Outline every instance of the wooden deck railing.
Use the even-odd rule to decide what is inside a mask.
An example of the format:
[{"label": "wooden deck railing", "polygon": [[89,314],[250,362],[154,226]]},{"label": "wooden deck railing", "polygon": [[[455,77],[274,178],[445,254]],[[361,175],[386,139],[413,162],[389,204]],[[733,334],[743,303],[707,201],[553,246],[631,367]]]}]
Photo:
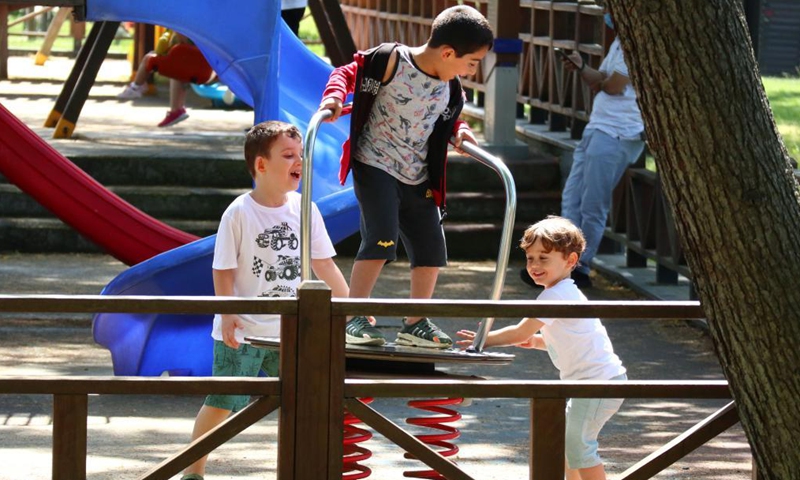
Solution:
[{"label": "wooden deck railing", "polygon": [[[300,287],[298,299],[252,299],[213,297],[0,296],[0,312],[249,313],[282,313],[281,379],[58,377],[12,378],[0,376],[0,394],[53,394],[53,479],[85,479],[86,469],[86,423],[89,394],[168,394],[229,393],[261,395],[259,399],[212,431],[152,469],[142,479],[167,479],[280,406],[278,479],[335,479],[341,477],[342,455],[342,412],[345,407],[383,435],[450,479],[470,479],[473,477],[358,400],[362,397],[456,396],[531,399],[531,428],[530,479],[563,479],[563,463],[551,460],[563,457],[564,406],[569,397],[680,398],[731,398],[725,381],[548,382],[519,380],[505,381],[462,380],[345,380],[344,325],[346,315],[368,314],[398,316],[418,315],[456,317],[519,317],[523,316],[663,319],[704,317],[698,302],[596,302],[576,303],[513,301],[489,301],[331,300],[329,290],[320,282],[306,282]],[[620,478],[647,479],[739,421],[732,403],[629,470]]]}]

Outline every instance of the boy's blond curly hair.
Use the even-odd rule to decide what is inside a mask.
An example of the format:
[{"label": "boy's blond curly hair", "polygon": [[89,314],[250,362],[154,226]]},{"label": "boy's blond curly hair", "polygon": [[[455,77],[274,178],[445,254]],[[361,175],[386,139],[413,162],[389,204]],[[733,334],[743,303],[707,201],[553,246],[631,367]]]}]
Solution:
[{"label": "boy's blond curly hair", "polygon": [[561,253],[566,256],[574,252],[579,259],[585,248],[586,242],[580,229],[569,220],[565,218],[557,216],[548,216],[547,218],[532,225],[526,229],[520,242],[520,247],[524,250],[532,246],[537,240],[541,240],[543,247],[549,252],[554,250]]}]

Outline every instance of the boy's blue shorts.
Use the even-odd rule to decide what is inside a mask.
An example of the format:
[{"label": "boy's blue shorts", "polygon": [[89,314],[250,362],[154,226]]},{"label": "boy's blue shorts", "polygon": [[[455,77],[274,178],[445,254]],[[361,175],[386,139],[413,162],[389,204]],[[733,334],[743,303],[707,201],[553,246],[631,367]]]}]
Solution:
[{"label": "boy's blue shorts", "polygon": [[398,239],[402,239],[411,267],[442,267],[447,265],[447,255],[444,235],[439,210],[432,197],[428,180],[418,185],[409,185],[401,182],[389,174],[379,169],[354,160],[352,166],[355,193],[361,210],[360,231],[362,240],[355,260],[378,260],[395,261],[397,256],[396,252]]},{"label": "boy's blue shorts", "polygon": [[[279,355],[277,351],[269,350],[255,347],[249,344],[240,344],[238,349],[230,348],[221,341],[214,340],[214,358],[212,370],[212,376],[241,377],[257,377],[260,371],[264,371],[267,376],[277,377],[279,370]],[[209,406],[234,412],[239,411],[249,403],[249,395],[227,395],[213,394],[207,396],[204,404]]]},{"label": "boy's blue shorts", "polygon": [[[565,452],[567,464],[571,469],[578,469],[589,468],[599,465],[602,461],[598,453],[598,443],[597,438],[601,429],[606,423],[619,409],[625,399],[611,398],[596,399],[584,398],[571,398],[567,404],[566,415]],[[628,376],[624,374],[613,378],[610,380],[626,380]]]}]

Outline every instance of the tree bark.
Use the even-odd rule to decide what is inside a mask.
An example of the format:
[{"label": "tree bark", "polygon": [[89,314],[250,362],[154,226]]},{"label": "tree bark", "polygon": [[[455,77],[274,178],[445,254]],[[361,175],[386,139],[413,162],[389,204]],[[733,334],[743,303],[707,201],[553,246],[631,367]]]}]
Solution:
[{"label": "tree bark", "polygon": [[741,5],[738,0],[606,0],[615,21],[645,123],[649,147],[653,152],[708,322],[716,351],[728,380],[762,478],[799,478],[800,462],[800,330],[800,197],[786,149],[778,133],[760,78]]}]

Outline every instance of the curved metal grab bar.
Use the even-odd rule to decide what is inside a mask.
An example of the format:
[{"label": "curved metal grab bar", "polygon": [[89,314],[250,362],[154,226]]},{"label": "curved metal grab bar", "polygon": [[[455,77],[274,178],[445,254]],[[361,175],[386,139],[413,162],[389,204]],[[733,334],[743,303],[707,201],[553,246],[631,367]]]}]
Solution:
[{"label": "curved metal grab bar", "polygon": [[311,280],[311,239],[312,171],[314,147],[320,124],[332,116],[332,112],[328,110],[322,110],[315,113],[309,122],[307,131],[304,137],[303,153],[301,197],[301,229],[300,236],[301,258],[301,281]]},{"label": "curved metal grab bar", "polygon": [[[501,179],[505,188],[506,200],[506,207],[495,275],[491,296],[491,300],[500,300],[503,288],[510,255],[517,201],[515,183],[510,171],[502,160],[490,154],[479,147],[468,142],[462,142],[460,149],[481,163],[493,169]],[[468,350],[478,352],[482,351],[486,341],[486,337],[492,326],[494,318],[485,318],[481,323],[471,346]]]},{"label": "curved metal grab bar", "polygon": [[[505,280],[505,276],[509,260],[517,204],[515,182],[507,166],[499,159],[477,146],[467,142],[463,142],[460,149],[481,163],[493,169],[500,177],[504,185],[506,197],[506,208],[491,299],[500,300]],[[302,174],[301,225],[301,281],[310,280],[311,276],[311,196],[313,152],[317,134],[321,123],[332,116],[332,112],[328,110],[315,112],[310,121],[304,139]],[[485,318],[477,331],[471,350],[479,352],[483,350],[487,335],[492,326],[494,318]],[[352,105],[346,104],[343,110]]]}]

